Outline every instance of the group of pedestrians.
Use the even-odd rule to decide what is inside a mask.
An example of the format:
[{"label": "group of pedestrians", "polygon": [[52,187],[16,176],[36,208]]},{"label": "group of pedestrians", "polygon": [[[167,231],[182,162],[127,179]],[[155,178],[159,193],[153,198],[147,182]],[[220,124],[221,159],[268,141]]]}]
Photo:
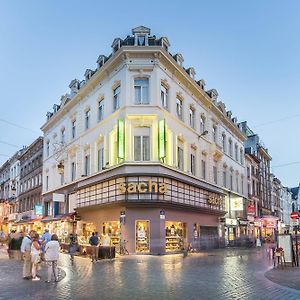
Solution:
[{"label": "group of pedestrians", "polygon": [[41,238],[36,231],[32,230],[23,238],[21,246],[21,251],[23,258],[24,262],[23,269],[23,279],[35,281],[39,281],[41,279],[37,274],[40,268],[42,261],[45,261],[48,269],[48,274],[46,282],[50,282],[51,280],[52,273],[54,274],[54,278],[57,283],[58,279],[58,272],[57,263],[59,256],[60,246],[58,241],[58,237],[55,233],[51,235],[47,228]]}]

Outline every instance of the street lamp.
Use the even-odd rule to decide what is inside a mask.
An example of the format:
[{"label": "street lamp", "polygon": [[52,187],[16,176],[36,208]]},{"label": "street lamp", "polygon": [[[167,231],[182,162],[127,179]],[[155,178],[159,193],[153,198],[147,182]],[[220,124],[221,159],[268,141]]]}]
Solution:
[{"label": "street lamp", "polygon": [[198,138],[200,141],[200,138],[208,134],[208,131],[207,130],[203,131],[199,136],[198,134]]},{"label": "street lamp", "polygon": [[59,174],[63,174],[64,172],[64,162],[62,161],[60,161],[57,166],[57,169]]}]

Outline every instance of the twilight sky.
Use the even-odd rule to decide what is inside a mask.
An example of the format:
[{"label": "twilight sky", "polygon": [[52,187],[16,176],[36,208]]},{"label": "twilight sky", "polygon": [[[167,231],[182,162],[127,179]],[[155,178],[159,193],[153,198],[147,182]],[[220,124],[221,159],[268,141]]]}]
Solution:
[{"label": "twilight sky", "polygon": [[[285,186],[296,186],[300,180],[300,138],[298,138],[300,125],[300,104],[298,90],[300,83],[300,1],[255,0],[251,1],[230,0],[194,1],[153,1],[149,2],[133,1],[60,1],[56,0],[32,1],[1,0],[0,5],[0,80],[1,84],[0,105],[0,164],[4,163],[20,146],[29,144],[42,133],[39,129],[46,119],[46,112],[52,109],[53,103],[59,103],[60,96],[67,92],[70,81],[75,78],[82,79],[86,68],[95,68],[98,54],[110,54],[112,41],[116,37],[125,38],[134,27],[141,25],[149,27],[156,36],[167,36],[171,44],[170,50],[174,55],[177,51],[183,54],[185,67],[194,66],[197,79],[203,78],[206,82],[206,89],[217,88],[219,97],[240,121],[247,120],[252,129],[259,134],[273,158],[272,170]],[[10,122],[20,126],[15,127]]]}]

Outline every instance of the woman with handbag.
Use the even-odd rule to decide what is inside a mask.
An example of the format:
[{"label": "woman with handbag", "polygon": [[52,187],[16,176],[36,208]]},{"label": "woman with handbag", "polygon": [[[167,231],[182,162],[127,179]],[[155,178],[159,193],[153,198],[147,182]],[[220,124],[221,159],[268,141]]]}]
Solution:
[{"label": "woman with handbag", "polygon": [[41,256],[40,258],[41,251],[41,247],[39,243],[39,235],[36,233],[33,237],[31,247],[31,252],[32,270],[32,281],[39,281],[40,279],[41,278],[37,277],[37,272],[39,268],[39,264],[41,261]]}]

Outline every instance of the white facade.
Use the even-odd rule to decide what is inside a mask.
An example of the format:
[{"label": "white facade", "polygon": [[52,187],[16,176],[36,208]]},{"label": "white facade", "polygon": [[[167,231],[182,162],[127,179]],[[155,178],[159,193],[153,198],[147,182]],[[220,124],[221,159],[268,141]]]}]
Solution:
[{"label": "white facade", "polygon": [[[55,106],[54,113],[48,113],[48,119],[42,128],[44,133],[43,194],[46,195],[65,188],[72,184],[87,180],[95,175],[112,170],[120,165],[136,163],[143,165],[162,164],[171,170],[188,175],[192,178],[245,198],[247,194],[243,143],[245,138],[237,124],[236,118],[231,118],[231,112],[227,112],[223,103],[217,101],[217,90],[204,91],[204,81],[196,82],[193,77],[195,72],[190,68],[186,70],[181,66],[180,56],[176,54],[175,59],[165,50],[165,37],[161,45],[151,46],[122,46],[102,65],[102,55],[98,60],[98,68],[94,71],[86,72],[86,80],[81,82],[73,80],[70,85],[71,89],[70,95],[63,96],[59,107]],[[166,136],[166,154],[164,158],[159,157],[158,127],[161,120],[165,120]],[[124,158],[118,158],[118,120],[125,121],[125,151]],[[57,166],[61,162],[64,168],[63,175],[59,174]],[[139,148],[144,144],[144,149]]]}]

